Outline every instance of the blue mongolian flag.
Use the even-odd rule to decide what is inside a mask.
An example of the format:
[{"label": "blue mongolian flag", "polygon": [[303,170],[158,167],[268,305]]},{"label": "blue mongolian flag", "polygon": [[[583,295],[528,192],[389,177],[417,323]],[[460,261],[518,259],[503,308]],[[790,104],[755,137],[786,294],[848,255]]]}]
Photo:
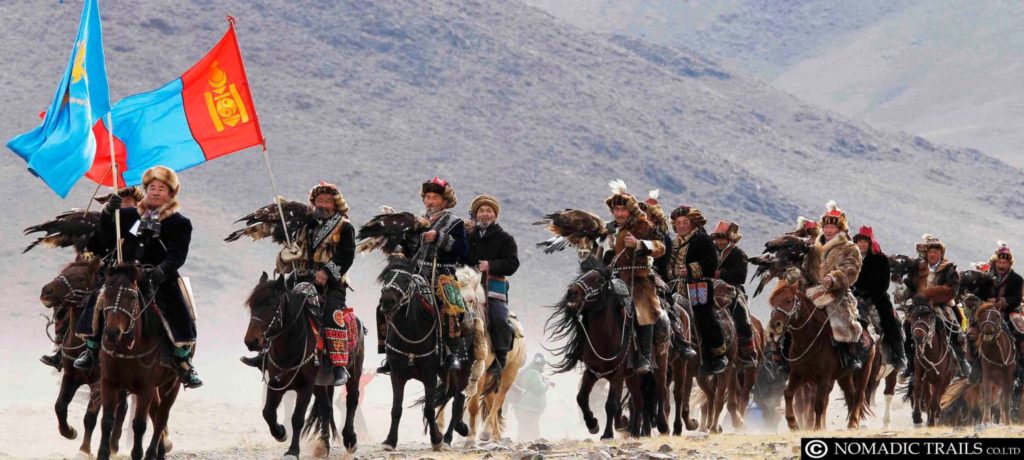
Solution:
[{"label": "blue mongolian flag", "polygon": [[53,191],[63,198],[80,178],[90,169],[96,154],[96,140],[93,133],[93,128],[97,121],[110,111],[110,105],[102,39],[98,0],[85,0],[79,28],[69,62],[42,124],[28,132],[15,137],[8,142],[7,146],[28,163],[28,169],[43,180]]}]

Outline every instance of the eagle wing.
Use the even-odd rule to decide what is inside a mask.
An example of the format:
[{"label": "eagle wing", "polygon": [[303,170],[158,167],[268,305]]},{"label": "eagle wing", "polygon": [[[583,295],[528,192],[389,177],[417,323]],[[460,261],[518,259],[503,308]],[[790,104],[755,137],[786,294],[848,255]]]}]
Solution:
[{"label": "eagle wing", "polygon": [[392,254],[404,240],[429,228],[429,222],[409,212],[394,212],[389,208],[385,208],[383,213],[375,216],[368,222],[359,228],[357,234],[357,252],[369,252],[379,249],[386,254]]},{"label": "eagle wing", "polygon": [[[276,243],[283,245],[287,244],[288,239],[285,238],[285,228],[282,224],[281,214],[276,203],[272,203],[255,210],[239,219],[235,223],[243,222],[246,227],[233,232],[225,238],[225,242],[233,242],[247,235],[253,241],[269,238]],[[287,226],[288,238],[294,241],[298,230],[306,221],[312,210],[311,206],[305,203],[293,201],[286,201],[282,199],[281,206]]]},{"label": "eagle wing", "polygon": [[78,253],[85,252],[89,239],[99,230],[100,211],[86,211],[79,209],[72,209],[49,221],[24,229],[24,234],[29,235],[35,233],[45,233],[23,249],[24,254],[38,245],[52,248],[73,246]]},{"label": "eagle wing", "polygon": [[565,209],[558,212],[545,215],[543,220],[534,223],[534,225],[543,225],[554,236],[536,246],[544,248],[544,253],[548,254],[565,249],[568,245],[580,248],[589,248],[593,243],[606,237],[608,232],[604,222],[601,218],[594,214],[586,211],[574,209]]},{"label": "eagle wing", "polygon": [[810,249],[810,241],[795,234],[787,233],[766,243],[764,252],[760,256],[748,258],[748,262],[757,267],[751,279],[759,279],[758,285],[754,293],[755,298],[772,279],[781,276],[791,268],[799,269],[802,265],[805,257]]}]

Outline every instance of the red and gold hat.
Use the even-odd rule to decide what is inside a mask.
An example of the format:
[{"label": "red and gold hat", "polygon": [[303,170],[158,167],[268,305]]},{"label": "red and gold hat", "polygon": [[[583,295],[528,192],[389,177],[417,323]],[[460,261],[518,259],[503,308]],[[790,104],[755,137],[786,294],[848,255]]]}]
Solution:
[{"label": "red and gold hat", "polygon": [[824,227],[825,225],[832,224],[837,226],[841,232],[847,232],[849,229],[847,219],[845,212],[838,208],[837,204],[834,200],[827,202],[826,206],[827,210],[822,216],[820,220],[821,226]]},{"label": "red and gold hat", "polygon": [[455,207],[457,200],[453,187],[449,182],[436,176],[434,178],[423,183],[421,187],[420,195],[422,199],[427,193],[435,193],[441,195],[446,202],[445,209],[449,209]]},{"label": "red and gold hat", "polygon": [[738,224],[725,220],[720,220],[716,225],[713,232],[710,235],[713,239],[724,238],[729,240],[734,243],[740,242],[742,236],[739,231],[740,230]]}]

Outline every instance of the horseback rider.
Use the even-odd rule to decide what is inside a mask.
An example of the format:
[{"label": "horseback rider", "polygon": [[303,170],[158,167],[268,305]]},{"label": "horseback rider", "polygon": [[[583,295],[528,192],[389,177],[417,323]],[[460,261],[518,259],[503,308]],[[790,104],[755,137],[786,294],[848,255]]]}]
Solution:
[{"label": "horseback rider", "polygon": [[616,292],[624,299],[624,307],[630,308],[628,297],[632,300],[631,308],[635,311],[638,360],[634,366],[634,372],[641,374],[650,373],[653,342],[653,329],[662,311],[651,272],[653,260],[663,255],[666,248],[654,225],[640,207],[636,198],[627,192],[625,183],[617,180],[611,183],[613,193],[604,201],[615,219],[607,224],[608,236],[600,249],[603,262],[610,267],[620,286]]},{"label": "horseback rider", "polygon": [[[155,166],[145,171],[143,177],[144,199],[134,208],[122,208],[122,197],[116,194],[109,199],[101,215],[99,233],[106,247],[113,248],[116,233],[114,212],[120,212],[122,248],[126,260],[153,267],[148,270],[147,282],[140,285],[144,298],[154,298],[164,324],[174,345],[174,365],[185,388],[197,388],[203,384],[190,360],[196,337],[195,317],[189,303],[191,296],[182,290],[178,270],[186,261],[192,234],[192,223],[179,212],[180,206],[177,197],[180,191],[180,183],[175,171],[163,166]],[[93,313],[96,298],[94,293],[75,331],[86,340],[86,349],[74,363],[77,369],[88,370],[96,363],[96,350],[101,342],[98,334],[102,331],[103,314],[98,314],[97,328],[93,328]]]},{"label": "horseback rider", "polygon": [[[448,371],[457,371],[461,369],[460,361],[466,354],[461,337],[462,323],[465,307],[456,278],[457,264],[468,255],[469,249],[464,221],[448,211],[458,203],[452,185],[438,176],[421,184],[420,196],[425,208],[425,217],[428,221],[430,229],[403,243],[402,252],[419,266],[419,274],[432,282],[435,306],[443,315],[447,352],[444,365]],[[387,330],[382,310],[377,309],[378,337],[378,353],[386,354],[385,346]],[[386,375],[391,371],[386,357],[384,362],[377,372]]]},{"label": "horseback rider", "polygon": [[[355,231],[348,219],[349,208],[343,195],[336,185],[322,181],[311,189],[308,198],[309,204],[315,208],[305,225],[298,229],[295,245],[300,256],[290,263],[280,260],[278,265],[283,275],[291,272],[310,273],[314,276],[313,283],[323,291],[324,304],[318,319],[327,348],[327,360],[332,364],[333,386],[343,386],[348,380],[348,334],[357,331],[349,331],[344,316],[346,312],[346,290],[349,286],[346,274],[352,265],[355,253]],[[240,359],[243,363],[255,367],[262,367],[265,350],[256,357]]]},{"label": "horseback rider", "polygon": [[471,229],[468,235],[469,253],[466,259],[467,265],[477,267],[483,275],[487,298],[488,332],[495,358],[487,372],[493,375],[500,375],[506,364],[507,353],[511,350],[514,337],[514,331],[509,321],[508,295],[509,287],[508,277],[514,274],[519,266],[518,252],[515,239],[500,226],[497,221],[500,211],[500,203],[496,197],[484,194],[475,198],[470,205]]},{"label": "horseback rider", "polygon": [[805,274],[813,285],[818,284],[822,289],[812,297],[820,308],[824,307],[829,316],[835,342],[843,344],[837,347],[844,368],[850,371],[857,371],[863,366],[860,359],[862,327],[857,318],[856,302],[851,292],[851,288],[858,277],[861,269],[861,255],[856,245],[849,238],[847,217],[834,201],[827,203],[827,209],[820,219],[821,235],[816,238],[812,247],[805,259]]},{"label": "horseback rider", "polygon": [[673,210],[670,216],[676,235],[673,240],[670,255],[669,285],[675,294],[686,297],[691,316],[700,334],[704,369],[707,373],[714,374],[724,371],[728,364],[728,359],[725,355],[727,348],[722,327],[713,315],[714,301],[711,280],[718,266],[718,253],[713,241],[704,228],[706,220],[701,211],[694,207],[683,205]]},{"label": "horseback rider", "polygon": [[[960,308],[955,307],[954,299],[958,296],[960,279],[956,266],[946,259],[946,247],[939,239],[929,234],[922,235],[923,242],[916,245],[919,258],[918,265],[920,274],[928,273],[921,290],[909,277],[903,281],[908,291],[908,298],[920,294],[925,296],[934,310],[947,326],[938,329],[949,331],[948,337],[958,363],[956,373],[959,378],[969,377],[972,369],[967,361],[966,332],[962,326],[968,323]],[[914,356],[914,343],[910,335],[909,323],[904,322],[904,333],[907,338],[904,344],[907,356]],[[913,375],[913,360],[909,360],[902,376],[908,378]]]},{"label": "horseback rider", "polygon": [[722,220],[717,223],[714,230],[710,235],[718,251],[717,266],[713,277],[721,280],[735,287],[737,291],[737,297],[733,300],[730,311],[736,327],[738,347],[737,358],[744,367],[752,367],[756,364],[753,337],[753,330],[747,305],[748,301],[745,289],[748,267],[747,256],[737,245],[742,238],[738,224],[730,221]]},{"label": "horseback rider", "polygon": [[[1018,370],[1017,377],[1018,383],[1024,383],[1024,334],[1021,330],[1024,325],[1024,317],[1021,316],[1022,290],[1024,290],[1024,279],[1012,269],[1014,259],[1011,251],[1005,242],[999,240],[997,249],[990,259],[990,269],[994,279],[993,284],[987,288],[989,292],[980,293],[982,297],[991,302],[995,302],[997,306],[1003,313],[1007,325],[1015,340],[1017,347]],[[973,384],[980,381],[980,365],[973,338],[976,333],[972,324],[968,334],[969,351],[971,356],[972,368],[970,379]]]},{"label": "horseback rider", "polygon": [[[658,201],[659,191],[655,190],[649,192],[648,198],[637,203],[654,225],[666,249],[665,253],[658,257],[654,258],[653,264],[655,280],[659,296],[663,298],[668,306],[673,306],[672,292],[666,281],[670,276],[670,254],[668,250],[672,245],[668,219]],[[673,345],[684,360],[692,359],[697,355],[691,344],[685,338],[681,320],[676,309],[671,307],[666,309],[669,317],[673,341]]]},{"label": "horseback rider", "polygon": [[895,369],[899,370],[905,368],[907,364],[907,359],[904,353],[903,342],[904,342],[903,331],[888,294],[888,290],[891,278],[890,273],[889,259],[881,250],[874,236],[872,227],[866,226],[861,226],[858,232],[853,238],[853,242],[857,245],[862,257],[862,268],[853,288],[854,294],[858,301],[875,307],[878,313],[882,337],[882,341],[889,350]]},{"label": "horseback rider", "polygon": [[[55,354],[49,355],[43,355],[39,360],[44,364],[53,367],[59,371],[61,370],[61,356],[62,346],[60,341],[73,325],[68,324],[68,312],[63,304],[57,306],[54,315],[54,321],[55,333],[58,340],[54,347]],[[138,186],[120,188],[115,194],[121,198],[121,208],[134,208],[144,197],[142,190]],[[104,254],[110,250],[104,250],[103,242],[99,237],[99,232],[95,232],[86,245],[84,257],[89,258]]]}]

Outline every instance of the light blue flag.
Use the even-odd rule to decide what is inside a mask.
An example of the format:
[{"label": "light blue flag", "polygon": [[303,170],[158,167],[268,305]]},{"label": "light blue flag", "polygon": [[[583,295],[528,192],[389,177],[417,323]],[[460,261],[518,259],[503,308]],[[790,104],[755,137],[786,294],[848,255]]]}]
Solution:
[{"label": "light blue flag", "polygon": [[101,24],[97,0],[86,0],[84,6],[74,47],[69,62],[42,124],[30,131],[10,140],[6,145],[28,163],[28,169],[43,180],[55,193],[64,198],[73,186],[91,167],[96,153],[96,141],[92,131],[94,124],[110,110],[109,95],[102,40]]}]

